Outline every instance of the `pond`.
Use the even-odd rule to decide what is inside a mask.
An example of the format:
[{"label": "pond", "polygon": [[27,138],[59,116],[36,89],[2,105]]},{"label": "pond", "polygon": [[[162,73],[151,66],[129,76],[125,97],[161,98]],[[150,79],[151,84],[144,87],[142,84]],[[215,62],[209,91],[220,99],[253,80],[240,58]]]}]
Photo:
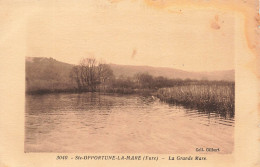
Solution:
[{"label": "pond", "polygon": [[[218,153],[232,153],[234,144],[234,118],[224,118],[214,113],[203,113],[196,110],[187,109],[182,106],[175,106],[164,103],[152,96],[145,97],[138,95],[101,94],[97,93],[85,93],[77,94],[62,93],[58,94],[32,95],[26,95],[25,128],[25,152],[52,152],[95,153],[153,153],[157,154],[182,153],[196,153],[196,148],[219,148]],[[207,152],[211,154],[217,152]],[[208,153],[205,151],[199,153]]]}]

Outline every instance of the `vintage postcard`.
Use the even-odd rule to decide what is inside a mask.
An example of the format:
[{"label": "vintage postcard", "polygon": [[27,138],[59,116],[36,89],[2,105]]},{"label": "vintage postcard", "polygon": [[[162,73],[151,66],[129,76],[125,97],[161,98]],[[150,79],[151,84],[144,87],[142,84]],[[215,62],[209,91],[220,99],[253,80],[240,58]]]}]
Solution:
[{"label": "vintage postcard", "polygon": [[81,0],[77,1],[61,0],[0,1],[0,39],[1,85],[0,106],[1,110],[0,129],[0,167],[37,166],[184,166],[243,166],[253,167],[260,166],[260,130],[259,97],[260,15],[258,0],[216,1],[146,0]]}]

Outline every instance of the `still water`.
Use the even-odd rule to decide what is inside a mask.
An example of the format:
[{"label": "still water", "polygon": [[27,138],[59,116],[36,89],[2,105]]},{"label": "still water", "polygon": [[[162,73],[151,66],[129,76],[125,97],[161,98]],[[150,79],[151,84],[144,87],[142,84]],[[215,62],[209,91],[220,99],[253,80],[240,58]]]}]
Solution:
[{"label": "still water", "polygon": [[[62,94],[26,95],[25,132],[25,152],[59,152],[114,153],[195,153],[197,148],[218,148],[221,150],[215,153],[230,153],[233,151],[234,137],[234,119],[225,119],[213,113],[209,114],[202,113],[195,110],[190,110],[180,106],[174,106],[164,103],[153,97],[146,97],[135,95],[101,95],[97,93],[84,93],[82,94]],[[199,153],[208,153],[205,151]]]}]

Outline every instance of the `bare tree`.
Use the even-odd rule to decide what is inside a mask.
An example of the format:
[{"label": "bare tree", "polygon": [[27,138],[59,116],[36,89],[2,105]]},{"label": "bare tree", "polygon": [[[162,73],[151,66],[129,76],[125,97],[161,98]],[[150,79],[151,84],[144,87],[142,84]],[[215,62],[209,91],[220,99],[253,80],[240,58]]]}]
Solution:
[{"label": "bare tree", "polygon": [[95,91],[100,84],[105,84],[109,79],[113,77],[113,72],[110,67],[106,64],[101,63],[103,64],[97,62],[95,58],[85,58],[81,60],[78,66],[75,66],[72,70],[72,76],[73,80],[77,83],[78,89],[82,90]]}]

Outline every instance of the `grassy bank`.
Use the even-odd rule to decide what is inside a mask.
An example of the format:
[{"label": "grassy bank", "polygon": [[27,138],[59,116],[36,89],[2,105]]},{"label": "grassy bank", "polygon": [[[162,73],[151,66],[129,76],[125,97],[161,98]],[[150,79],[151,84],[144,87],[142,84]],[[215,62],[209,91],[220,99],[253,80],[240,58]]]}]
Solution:
[{"label": "grassy bank", "polygon": [[156,90],[152,89],[139,89],[123,88],[110,88],[108,89],[100,92],[110,93],[123,94],[136,94],[140,95],[145,96],[155,95],[156,94]]},{"label": "grassy bank", "polygon": [[73,89],[42,89],[30,90],[26,90],[26,94],[33,95],[49,94],[54,93],[77,93],[94,92],[106,93],[117,94],[137,94],[145,96],[155,95],[156,94],[156,90],[152,89],[141,89],[123,88],[114,88],[110,87],[105,89],[99,88],[94,91],[87,90],[79,90],[75,88]]},{"label": "grassy bank", "polygon": [[176,86],[169,88],[162,88],[158,90],[157,95],[158,98],[163,101],[172,104],[179,104],[184,106],[190,108],[198,109],[204,111],[217,113],[223,116],[234,117],[235,111],[235,86],[233,82],[229,84],[214,84],[192,85]]},{"label": "grassy bank", "polygon": [[37,90],[26,90],[26,94],[31,95],[38,95],[45,94],[60,93],[82,93],[76,89],[39,89]]}]

